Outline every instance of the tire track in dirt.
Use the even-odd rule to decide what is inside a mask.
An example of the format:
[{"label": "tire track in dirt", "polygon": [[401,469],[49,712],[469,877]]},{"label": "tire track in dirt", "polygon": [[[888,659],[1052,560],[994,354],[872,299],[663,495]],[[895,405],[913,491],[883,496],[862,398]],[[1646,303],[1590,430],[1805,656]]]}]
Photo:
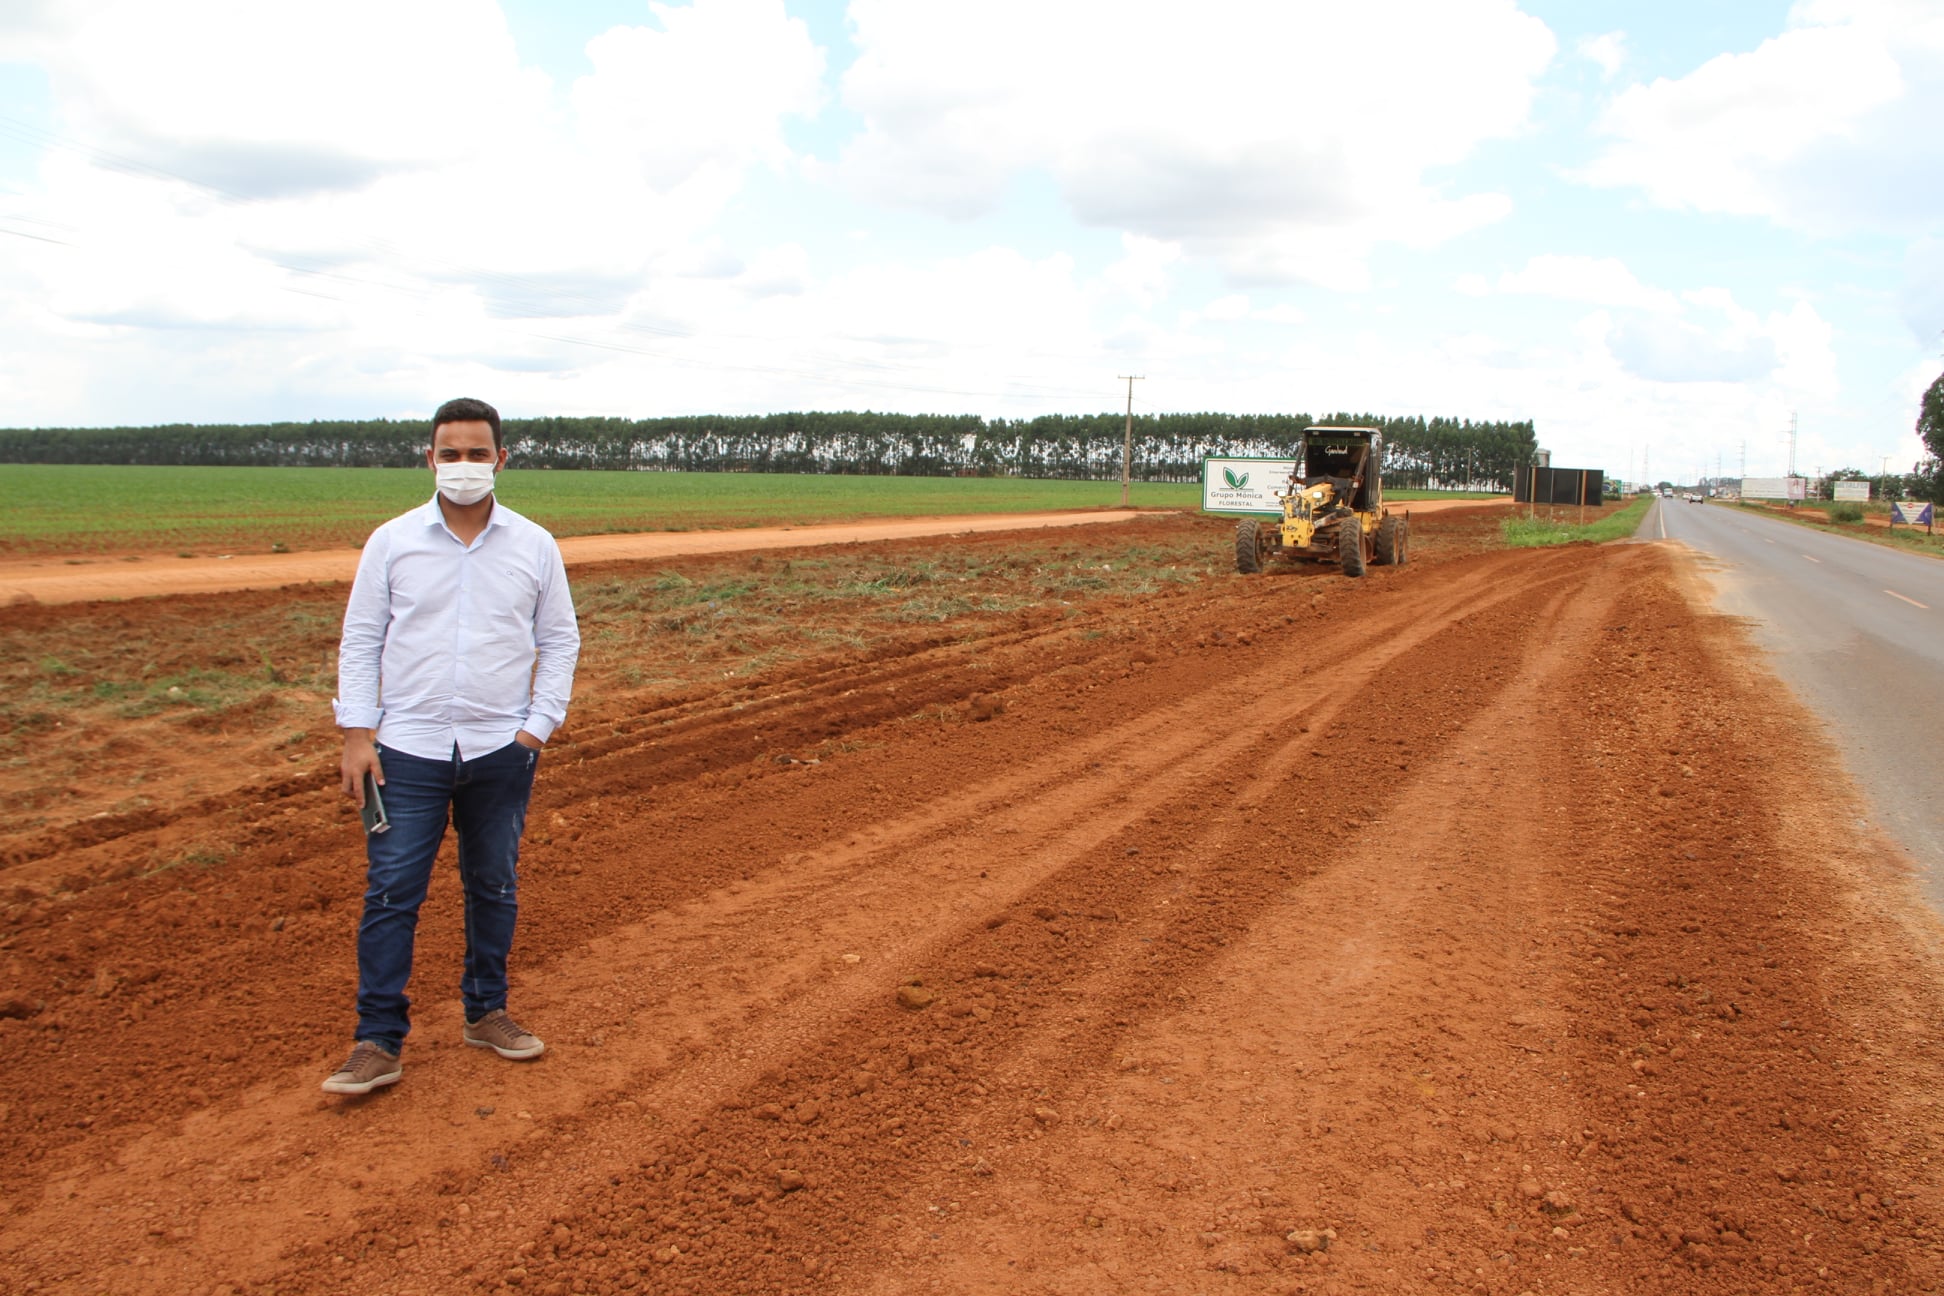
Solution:
[{"label": "tire track in dirt", "polygon": [[[1117,937],[1114,933],[1121,916],[1110,906],[1116,898],[1125,903],[1131,888],[1121,869],[1113,869],[1107,895],[1075,896],[1067,872],[1088,872],[1101,866],[1088,856],[1099,856],[1098,846],[1084,840],[1061,840],[1051,853],[1059,871],[1045,876],[1013,908],[1024,907],[1029,901],[1036,920],[1048,923],[1045,933],[1023,918],[1019,929],[1006,922],[968,936],[945,936],[947,946],[967,946],[990,953],[996,948],[1015,944],[1014,933],[1023,930],[1026,948],[1011,951],[1022,958],[1040,957],[1039,973],[1025,977],[1026,982],[1051,980],[1058,986],[1057,999],[1089,1003],[1091,1010],[1103,1014],[1114,1011],[1121,996],[1087,985],[1088,978],[1061,974],[1059,967],[1045,967],[1046,956],[1035,949],[1050,932],[1058,942],[1070,935],[1064,924],[1071,919],[1076,926],[1102,929],[1109,934],[1086,939],[1087,948],[1099,955],[1101,947],[1118,946],[1122,956],[1139,953],[1141,944],[1158,940],[1169,952],[1162,966],[1142,969],[1140,981],[1172,976],[1177,961],[1192,963],[1214,947],[1203,932],[1173,933],[1171,924],[1162,926],[1155,937]],[[770,1102],[731,1103],[732,1110],[753,1105],[758,1113],[769,1112],[780,1124],[785,1113],[800,1113],[808,1104],[816,1110],[813,1135],[840,1128],[846,1108],[868,1103],[883,1068],[864,1067],[874,1078],[861,1086],[841,1075],[832,1076],[814,1055],[791,1060],[783,1067],[795,1092],[776,1092]],[[1018,994],[1019,987],[1008,984],[1003,972],[1009,959],[1002,958],[996,966],[970,962],[961,954],[935,954],[921,966],[945,965],[942,985],[978,986],[982,981],[1009,999],[1031,1002],[1032,993]],[[943,1080],[944,1072],[923,1076],[925,1068],[950,1067],[950,1062],[911,1062],[916,1058],[948,1055],[952,1049],[937,1050],[933,1042],[909,1039],[893,1047],[893,1083],[911,1078]],[[1313,706],[1316,698],[1298,695],[1285,703],[1290,711],[1257,717],[1255,727],[1238,736],[1280,747],[1290,746],[1289,734],[1297,730],[1292,713]],[[1173,783],[1185,783],[1193,790],[1218,769],[1234,766],[1234,752],[1218,747],[1212,756],[1213,764],[1201,768],[1202,762],[1181,763],[1176,749],[1158,751],[1159,764],[1170,767]],[[759,1285],[788,1278],[786,1274],[747,1269],[750,1257],[743,1255],[711,1254],[709,1281]],[[863,1155],[851,1147],[844,1155],[847,1175],[861,1178],[893,1193],[904,1151],[888,1149],[878,1164],[857,1165]],[[827,1027],[802,1033],[816,1041],[819,1053],[844,1052],[855,1037],[869,1032],[885,1011],[882,1007],[864,1010],[859,1022],[833,1034]],[[1005,1014],[998,999],[989,991],[953,1005],[975,1019],[991,1020],[995,1013],[1025,1017],[1009,1024],[1028,1033],[1025,1043],[1031,1044],[1038,1028],[1031,1019],[1040,1013]],[[902,1140],[908,1127],[916,1138],[924,1118],[907,1119],[897,1114],[911,1103],[894,1097],[891,1111],[868,1117],[866,1125],[883,1117],[880,1131]],[[722,1115],[667,1102],[665,1095],[647,1105],[675,1115],[679,1123],[682,1111],[708,1120],[711,1144],[719,1153],[725,1138],[718,1123]],[[1099,817],[1101,807],[1074,803],[1070,789],[1048,788],[1041,800],[1059,799],[1059,814],[1071,813],[1075,818]],[[1158,807],[1159,817],[1168,818],[1170,793],[1164,785],[1144,801],[1150,807]],[[1152,784],[1142,782],[1152,771],[1135,768],[1117,771],[1121,785],[1132,783],[1151,789]],[[1145,885],[1178,888],[1177,866],[1158,871],[1169,882],[1149,882],[1150,868],[1141,869]],[[1358,680],[1340,678],[1329,682],[1330,691],[1340,691],[1346,683],[1354,694]],[[1125,833],[1130,821],[1125,819],[1104,825],[1118,835]],[[1145,991],[1128,995],[1127,1011],[1135,1011],[1135,1001],[1152,997]],[[829,1085],[846,1086],[859,1090],[847,1095],[829,1093]],[[668,1240],[671,1246],[689,1235],[677,1226]],[[903,1058],[908,1078],[896,1075],[895,1062]],[[1206,729],[1194,729],[1194,741],[1206,744]],[[1204,851],[1191,854],[1199,870],[1207,856]],[[1197,929],[1205,924],[1205,917],[1197,914],[1189,925]],[[829,1231],[825,1220],[811,1231],[820,1236]],[[1069,1040],[1058,1044],[1062,1053],[1070,1053],[1074,1046]],[[889,987],[880,983],[875,991],[881,1002]],[[929,984],[941,985],[941,973],[926,977]],[[823,1136],[844,1144],[844,1135],[840,1132]],[[688,1228],[705,1227],[704,1218],[688,1222]],[[820,1096],[805,1099],[800,1092],[805,1087]],[[932,1141],[950,1143],[950,1130]],[[1093,752],[1080,750],[1074,756],[1085,761]],[[927,876],[922,881],[936,885],[945,879]],[[1011,1088],[1014,1082],[998,1078],[1000,1088]],[[766,1088],[773,1090],[784,1088],[774,1078]],[[1378,659],[1366,665],[1373,670],[1386,663]],[[1005,916],[1004,911],[988,915],[987,922]],[[1183,798],[1201,795],[1192,790],[1180,794]],[[1123,853],[1115,849],[1108,856],[1116,859]],[[858,1221],[846,1220],[842,1223],[854,1227]],[[683,1149],[676,1157],[683,1160],[687,1150]],[[728,1189],[733,1202],[737,1189]],[[1089,885],[1097,885],[1097,879],[1087,878]],[[1157,816],[1151,808],[1144,817]],[[1107,736],[1112,743],[1119,735]],[[1240,684],[1246,690],[1250,681]]]},{"label": "tire track in dirt", "polygon": [[[1918,1157],[1829,1115],[1877,1105],[1822,1068],[1857,1065],[1830,1055],[1817,990],[1775,973],[1804,957],[1799,930],[1760,921],[1763,898],[1731,883],[1701,898],[1691,868],[1703,835],[1729,860],[1756,842],[1786,859],[1765,881],[1826,882],[1827,840],[1799,849],[1721,836],[1724,806],[1757,792],[1707,769],[1724,801],[1671,813],[1660,779],[1701,758],[1683,722],[1694,699],[1684,691],[1648,719],[1675,744],[1638,785],[1563,777],[1555,762],[1575,744],[1524,701],[1551,678],[1602,702],[1633,698],[1584,647],[1610,601],[1578,626],[1575,662],[1553,659],[1457,736],[1455,752],[1393,810],[1382,857],[1343,863],[1328,904],[1306,893],[1265,919],[1174,1020],[1145,1024],[1121,1060],[1122,1074],[1087,1091],[1081,1128],[1039,1142],[1012,1171],[1033,1183],[1034,1218],[972,1214],[931,1248],[910,1242],[873,1290],[895,1290],[921,1272],[960,1290],[1218,1289],[1218,1283],[1293,1272],[1293,1290],[1614,1290],[1618,1291],[1929,1290],[1937,1279],[1934,1196],[1906,1180]],[[1880,915],[1851,918],[1845,936],[1874,935],[1858,964],[1880,983],[1854,996],[1860,1008],[1900,999],[1882,963],[1923,966]],[[1771,1027],[1824,1041],[1792,1050],[1742,1030],[1747,1009],[1710,996],[1697,972],[1776,998]],[[1677,833],[1673,867],[1605,846],[1645,822],[1649,834]],[[1733,969],[1704,932],[1754,926],[1731,953],[1768,955]],[[1668,592],[1634,584],[1622,602],[1667,611]],[[1937,1128],[1934,1098],[1899,1137]],[[1481,817],[1495,829],[1484,845],[1462,834]],[[961,1194],[949,1181],[918,1195],[937,1203]],[[1791,1106],[1755,1112],[1749,1089]],[[1936,1088],[1907,1074],[1890,1094]],[[1292,1007],[1268,1024],[1260,1004]],[[1662,943],[1642,968],[1643,940]],[[991,1257],[1017,1256],[999,1276]]]},{"label": "tire track in dirt", "polygon": [[[1177,724],[1172,717],[1146,718],[1138,712],[1121,723],[1132,731],[1120,736],[1110,733],[1095,740],[1103,750],[1115,745],[1148,741],[1154,731]],[[1071,754],[1054,758],[1045,772],[1030,770],[985,793],[984,799],[1003,801],[1019,795],[1025,787],[1043,785],[1055,775],[1052,767],[1071,761]],[[1097,795],[1104,800],[1126,801],[1126,795],[1110,775],[1093,774],[1091,781],[1098,785]],[[856,869],[857,862],[840,852],[826,867],[838,876]],[[1490,578],[1482,577],[1460,585],[1474,599],[1497,584]],[[1177,756],[1176,749],[1149,752],[1150,768],[1158,768]],[[1081,848],[1082,843],[1055,841],[1052,858],[1062,858]],[[1351,636],[1355,640],[1381,637],[1382,632],[1359,626]],[[579,843],[579,850],[593,849],[604,853],[615,844],[599,841]],[[238,1156],[242,1162],[255,1162],[261,1149],[245,1147]],[[1466,597],[1463,592],[1445,591],[1439,597],[1456,603]],[[1271,716],[1259,722],[1263,728],[1276,728],[1284,717]],[[906,838],[902,837],[885,844],[893,850],[905,848]],[[265,1131],[278,1127],[282,1121],[273,1119],[263,1123]],[[1129,773],[1142,774],[1146,771],[1117,771],[1122,782]],[[562,1091],[572,1096],[581,1092],[579,1086]],[[1299,699],[1293,704],[1299,707],[1311,705],[1307,699]],[[1071,796],[1073,789],[1067,786],[1061,793]],[[1198,736],[1189,737],[1187,746],[1199,740]],[[1493,599],[1503,598],[1503,593],[1491,593]],[[1193,728],[1186,728],[1183,732],[1195,736]],[[772,903],[779,897],[762,897]],[[545,1007],[544,998],[535,1007]],[[1337,679],[1332,687],[1342,685]]]},{"label": "tire track in dirt", "polygon": [[[1922,1041],[1938,1038],[1932,931],[1884,898],[1900,894],[1824,776],[1828,753],[1758,710],[1734,640],[1681,604],[1663,551],[1640,548],[1475,557],[1343,580],[1258,580],[959,644],[914,644],[871,663],[809,667],[687,698],[645,723],[617,715],[580,762],[552,762],[536,813],[520,991],[554,1048],[537,1066],[510,1067],[458,1048],[451,1005],[424,1007],[401,1087],[362,1104],[319,1101],[311,1090],[338,1038],[327,1022],[296,1025],[283,1040],[217,1038],[230,1084],[187,1104],[165,1071],[119,989],[64,998],[65,1032],[0,1020],[23,1063],[7,1101],[42,1085],[103,1130],[22,1126],[23,1177],[8,1184],[0,1243],[20,1281],[126,1290],[668,1291],[1313,1290],[1916,1291],[1936,1283],[1935,1191],[1922,1167],[1940,1125]],[[341,1008],[349,920],[342,903],[270,932],[208,925],[210,901],[275,913],[262,888],[295,875],[318,887],[344,844],[316,797],[250,819],[310,841],[280,868],[276,839],[188,900],[148,884],[101,887],[8,932],[0,952],[67,955],[83,984],[101,951],[54,942],[70,924],[107,925],[129,898],[179,919],[186,956],[162,975],[208,985],[212,1003],[167,1001],[178,1034],[282,1017],[274,998]],[[427,911],[424,966],[456,967],[456,924]],[[914,976],[937,998],[921,1011],[898,1008],[892,991]],[[975,688],[1006,704],[985,724],[964,710]],[[776,753],[821,745],[821,765],[776,764]],[[1283,1235],[1306,1228],[1333,1245],[1310,1254]]]}]

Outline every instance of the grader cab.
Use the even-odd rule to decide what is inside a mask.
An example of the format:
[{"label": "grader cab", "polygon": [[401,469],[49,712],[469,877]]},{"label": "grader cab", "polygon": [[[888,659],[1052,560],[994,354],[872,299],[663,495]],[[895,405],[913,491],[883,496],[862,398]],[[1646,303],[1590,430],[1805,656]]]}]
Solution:
[{"label": "grader cab", "polygon": [[1302,453],[1284,490],[1277,495],[1282,507],[1282,519],[1247,518],[1238,523],[1235,548],[1237,571],[1244,573],[1261,572],[1272,562],[1302,559],[1337,562],[1346,576],[1362,577],[1368,565],[1400,565],[1408,561],[1408,514],[1390,514],[1382,500],[1382,437],[1379,429],[1313,426],[1305,430]]}]

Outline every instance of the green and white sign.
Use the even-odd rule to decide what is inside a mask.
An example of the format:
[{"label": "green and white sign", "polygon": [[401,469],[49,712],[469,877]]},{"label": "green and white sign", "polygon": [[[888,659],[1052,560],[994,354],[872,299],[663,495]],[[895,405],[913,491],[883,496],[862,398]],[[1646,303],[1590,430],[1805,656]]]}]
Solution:
[{"label": "green and white sign", "polygon": [[1278,495],[1287,490],[1290,477],[1297,464],[1292,458],[1210,458],[1204,458],[1202,478],[1202,510],[1214,512],[1282,514]]}]

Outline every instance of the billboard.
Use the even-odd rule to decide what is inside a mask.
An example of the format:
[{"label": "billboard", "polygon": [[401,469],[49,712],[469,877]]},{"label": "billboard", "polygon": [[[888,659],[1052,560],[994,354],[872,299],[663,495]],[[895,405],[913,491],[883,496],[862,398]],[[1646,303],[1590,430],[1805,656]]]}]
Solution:
[{"label": "billboard", "polygon": [[1741,495],[1745,499],[1765,499],[1802,500],[1806,498],[1807,479],[1798,477],[1768,478],[1747,477],[1743,479]]},{"label": "billboard", "polygon": [[1515,471],[1514,488],[1514,501],[1563,505],[1586,504],[1599,505],[1602,501],[1604,486],[1604,470],[1537,467],[1520,467]]},{"label": "billboard", "polygon": [[1204,459],[1202,475],[1202,510],[1210,512],[1282,514],[1282,507],[1277,496],[1286,489],[1298,462],[1292,458],[1267,458],[1211,457]]},{"label": "billboard", "polygon": [[1871,499],[1871,483],[1867,481],[1846,480],[1833,482],[1833,500],[1838,501],[1848,501],[1863,502]]}]

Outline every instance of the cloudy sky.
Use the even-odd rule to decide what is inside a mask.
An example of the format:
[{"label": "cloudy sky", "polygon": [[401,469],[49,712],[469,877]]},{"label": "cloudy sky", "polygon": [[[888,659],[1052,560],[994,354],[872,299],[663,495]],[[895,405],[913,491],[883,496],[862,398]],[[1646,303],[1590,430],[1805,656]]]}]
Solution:
[{"label": "cloudy sky", "polygon": [[1801,470],[1910,465],[1917,397],[1944,363],[1944,0],[1358,0],[978,0],[334,0],[4,0],[0,34],[0,427],[422,415],[448,395],[480,394],[511,414],[662,414],[858,408],[1015,416],[1120,409],[1132,373],[1137,411],[1372,412],[1534,420],[1556,463],[1666,478],[1784,472],[1793,415]]}]

